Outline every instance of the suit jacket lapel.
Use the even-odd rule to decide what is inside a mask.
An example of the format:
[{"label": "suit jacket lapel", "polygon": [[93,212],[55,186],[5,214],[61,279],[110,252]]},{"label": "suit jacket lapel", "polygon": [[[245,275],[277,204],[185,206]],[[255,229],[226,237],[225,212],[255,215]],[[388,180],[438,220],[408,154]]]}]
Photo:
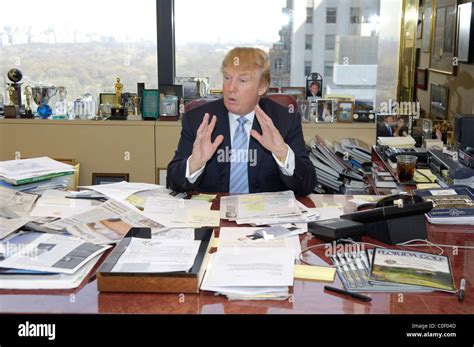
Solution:
[{"label": "suit jacket lapel", "polygon": [[221,100],[221,104],[217,113],[216,112],[217,120],[216,127],[212,137],[213,142],[218,135],[223,135],[224,139],[217,151],[217,167],[219,171],[220,175],[221,191],[228,191],[229,187],[230,171],[230,162],[227,160],[219,160],[219,156],[218,153],[222,151],[226,154],[230,152],[231,146],[231,141],[228,111],[224,105],[223,100]]}]

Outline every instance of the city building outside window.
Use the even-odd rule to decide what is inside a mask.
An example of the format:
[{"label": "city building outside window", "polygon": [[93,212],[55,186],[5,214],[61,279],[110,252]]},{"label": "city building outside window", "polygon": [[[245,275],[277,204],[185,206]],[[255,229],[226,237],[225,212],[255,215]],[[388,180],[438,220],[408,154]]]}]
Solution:
[{"label": "city building outside window", "polygon": [[330,24],[338,22],[337,21],[337,8],[332,7],[330,8],[326,8],[326,23]]}]

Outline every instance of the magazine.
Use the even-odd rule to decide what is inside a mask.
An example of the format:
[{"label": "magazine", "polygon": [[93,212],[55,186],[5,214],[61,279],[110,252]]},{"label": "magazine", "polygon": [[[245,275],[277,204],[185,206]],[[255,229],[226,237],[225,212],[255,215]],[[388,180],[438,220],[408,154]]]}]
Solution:
[{"label": "magazine", "polygon": [[429,253],[401,250],[380,248],[375,248],[372,262],[372,266],[370,276],[371,280],[396,284],[405,284],[426,287],[436,290],[451,292],[455,292],[455,288],[450,263],[448,257]]}]

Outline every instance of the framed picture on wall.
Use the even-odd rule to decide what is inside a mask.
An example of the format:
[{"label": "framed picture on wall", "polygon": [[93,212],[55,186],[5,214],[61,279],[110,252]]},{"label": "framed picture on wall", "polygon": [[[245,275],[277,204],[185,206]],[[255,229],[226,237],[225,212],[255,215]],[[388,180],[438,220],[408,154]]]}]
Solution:
[{"label": "framed picture on wall", "polygon": [[430,60],[430,70],[437,72],[448,74],[456,74],[456,67],[453,63],[454,53],[454,39],[456,23],[456,12],[457,14],[456,0],[447,0],[442,2],[436,1],[433,13],[434,28],[432,38]]},{"label": "framed picture on wall", "polygon": [[436,120],[447,120],[448,116],[448,99],[449,89],[440,85],[432,83],[430,87],[431,92],[430,103],[430,107],[431,119]]},{"label": "framed picture on wall", "polygon": [[457,57],[460,62],[469,63],[473,62],[474,56],[474,2],[470,2],[458,5],[458,12],[457,35]]},{"label": "framed picture on wall", "polygon": [[129,182],[129,174],[127,173],[93,173],[92,176],[92,185],[96,185],[107,184],[116,183],[124,181]]},{"label": "framed picture on wall", "polygon": [[423,13],[422,35],[422,51],[425,52],[430,52],[430,44],[432,16],[432,0],[428,0],[425,2],[424,15]]},{"label": "framed picture on wall", "polygon": [[428,69],[426,68],[419,68],[421,67],[417,68],[417,88],[423,90],[427,90],[428,73]]}]

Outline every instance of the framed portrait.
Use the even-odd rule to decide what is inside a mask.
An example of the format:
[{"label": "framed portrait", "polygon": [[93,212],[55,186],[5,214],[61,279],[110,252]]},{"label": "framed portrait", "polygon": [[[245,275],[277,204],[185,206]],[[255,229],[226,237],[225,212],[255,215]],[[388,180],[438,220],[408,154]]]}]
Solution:
[{"label": "framed portrait", "polygon": [[377,115],[377,124],[376,137],[406,137],[412,134],[413,116],[409,115],[390,114],[381,114]]},{"label": "framed portrait", "polygon": [[428,73],[428,69],[426,68],[419,68],[421,67],[417,68],[417,88],[423,90],[427,90]]},{"label": "framed portrait", "polygon": [[159,90],[160,94],[175,96],[179,97],[178,98],[178,100],[182,98],[183,98],[183,86],[181,85],[159,85]]},{"label": "framed portrait", "polygon": [[432,21],[432,0],[427,0],[425,4],[424,15],[423,13],[422,35],[422,51],[425,52],[429,52],[430,50],[431,25]]},{"label": "framed portrait", "polygon": [[436,6],[433,11],[434,21],[435,22],[431,47],[430,64],[430,69],[433,71],[448,74],[456,74],[456,69],[453,63],[454,53],[454,40],[456,21],[456,15],[457,9],[456,4],[456,0],[447,0],[442,2],[435,2]]},{"label": "framed portrait", "polygon": [[431,94],[430,99],[430,107],[431,119],[436,120],[447,120],[448,116],[448,99],[449,89],[440,85],[432,83],[430,87]]},{"label": "framed portrait", "polygon": [[298,109],[299,112],[301,117],[301,122],[303,123],[307,123],[310,121],[309,114],[309,102],[305,100],[301,100],[303,101],[297,101]]},{"label": "framed portrait", "polygon": [[323,93],[323,80],[322,76],[318,73],[314,72],[307,76],[306,81],[306,98],[308,99],[321,98]]},{"label": "framed portrait", "polygon": [[305,100],[305,87],[281,87],[281,93],[291,95],[295,97],[297,101],[301,101]]},{"label": "framed portrait", "polygon": [[115,105],[116,103],[116,97],[115,93],[100,93],[99,96],[99,104],[104,104],[104,105],[108,104],[111,105]]},{"label": "framed portrait", "polygon": [[129,182],[129,174],[127,173],[93,173],[92,176],[92,185],[108,184],[120,182],[124,181]]},{"label": "framed portrait", "polygon": [[457,55],[459,62],[470,63],[473,61],[474,57],[474,2],[471,2],[458,5],[458,12],[457,35]]},{"label": "framed portrait", "polygon": [[329,123],[333,123],[335,119],[334,112],[335,114],[334,105],[334,100],[330,99],[319,99],[316,101],[317,105],[317,122]]},{"label": "framed portrait", "polygon": [[352,101],[341,101],[338,103],[337,120],[338,122],[347,123],[352,123],[353,121],[354,102]]}]

